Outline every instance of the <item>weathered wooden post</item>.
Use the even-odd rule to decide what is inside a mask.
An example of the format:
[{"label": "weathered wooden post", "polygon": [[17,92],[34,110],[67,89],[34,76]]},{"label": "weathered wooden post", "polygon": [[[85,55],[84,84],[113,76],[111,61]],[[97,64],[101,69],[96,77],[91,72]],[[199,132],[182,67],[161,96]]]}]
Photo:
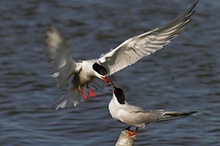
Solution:
[{"label": "weathered wooden post", "polygon": [[135,139],[135,135],[131,136],[129,136],[128,132],[131,132],[129,130],[125,129],[123,130],[122,130],[120,135],[115,145],[116,146],[133,146],[134,141]]}]

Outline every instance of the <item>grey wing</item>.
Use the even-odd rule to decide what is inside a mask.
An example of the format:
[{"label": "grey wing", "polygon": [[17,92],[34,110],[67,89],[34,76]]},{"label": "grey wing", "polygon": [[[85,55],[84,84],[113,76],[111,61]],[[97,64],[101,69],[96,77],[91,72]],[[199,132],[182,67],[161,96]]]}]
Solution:
[{"label": "grey wing", "polygon": [[152,30],[137,36],[135,36],[125,41],[117,47],[109,52],[103,55],[99,58],[99,62],[108,70],[108,75],[110,75],[136,62],[142,58],[143,57],[149,55],[162,48],[169,43],[177,36],[180,31],[184,29],[187,23],[191,20],[190,18],[194,12],[196,10],[193,10],[197,3],[193,4],[190,9],[176,19],[170,23],[162,27],[158,28]]},{"label": "grey wing", "polygon": [[131,113],[135,116],[132,117],[135,119],[136,123],[141,124],[145,124],[143,125],[148,124],[153,122],[157,122],[161,119],[163,119],[163,116],[165,111],[163,110],[150,110],[146,111],[146,110],[141,109],[139,110],[134,111]]},{"label": "grey wing", "polygon": [[46,39],[45,37],[47,55],[50,69],[52,70],[52,76],[56,78],[57,79],[57,83],[59,88],[63,88],[64,85],[68,79],[77,69],[77,63],[73,60],[70,49],[69,48],[65,40],[64,39],[55,27],[51,25],[49,25],[47,29],[45,31]]},{"label": "grey wing", "polygon": [[160,116],[162,116],[164,111],[163,110],[159,110],[156,112],[148,111],[136,106],[128,105],[127,105],[122,109],[124,110],[121,115],[123,117],[119,118],[123,120],[122,122],[127,123],[128,125],[140,127],[144,127],[145,125],[146,124],[150,124],[148,123],[154,122],[158,120]]},{"label": "grey wing", "polygon": [[147,118],[145,122],[147,123],[154,122],[159,122],[172,120],[185,117],[192,115],[196,113],[197,113],[197,111],[185,112],[170,111],[166,111],[161,109],[162,110],[152,110],[146,111],[147,115],[148,118]]}]

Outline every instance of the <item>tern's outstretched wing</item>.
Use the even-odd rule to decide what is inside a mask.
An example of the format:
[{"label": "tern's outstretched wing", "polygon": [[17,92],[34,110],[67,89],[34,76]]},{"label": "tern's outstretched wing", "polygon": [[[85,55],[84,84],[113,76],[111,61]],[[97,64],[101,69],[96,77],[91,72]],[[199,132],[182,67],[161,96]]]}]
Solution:
[{"label": "tern's outstretched wing", "polygon": [[99,59],[100,64],[105,67],[108,71],[108,75],[110,75],[134,63],[141,59],[143,57],[149,55],[162,48],[166,45],[171,42],[171,40],[175,38],[181,30],[183,30],[187,23],[191,20],[190,18],[195,11],[194,8],[195,7],[197,3],[196,3],[192,5],[190,9],[176,19],[170,23],[162,27],[158,28],[152,30],[137,36],[135,36],[125,41],[117,47],[111,51],[101,56]]},{"label": "tern's outstretched wing", "polygon": [[72,58],[71,52],[65,40],[64,39],[54,26],[50,25],[45,31],[46,39],[45,37],[47,55],[48,57],[49,66],[52,71],[52,76],[56,78],[57,80],[58,86],[59,88],[63,88],[64,85],[70,76],[76,71],[77,65],[77,64]]}]

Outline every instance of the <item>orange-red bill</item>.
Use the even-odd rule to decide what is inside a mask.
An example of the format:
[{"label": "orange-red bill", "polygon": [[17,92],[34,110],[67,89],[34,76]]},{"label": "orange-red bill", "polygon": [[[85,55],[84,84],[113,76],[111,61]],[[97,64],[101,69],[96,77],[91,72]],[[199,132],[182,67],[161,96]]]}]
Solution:
[{"label": "orange-red bill", "polygon": [[107,77],[101,77],[102,79],[105,83],[109,83],[109,79],[108,81]]}]

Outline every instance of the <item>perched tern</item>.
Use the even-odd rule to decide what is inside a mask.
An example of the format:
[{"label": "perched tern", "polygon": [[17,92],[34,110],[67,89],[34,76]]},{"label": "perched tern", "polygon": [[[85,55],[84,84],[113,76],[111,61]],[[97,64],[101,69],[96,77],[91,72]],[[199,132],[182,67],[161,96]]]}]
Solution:
[{"label": "perched tern", "polygon": [[197,3],[195,3],[186,12],[170,23],[162,27],[157,28],[139,35],[133,37],[126,40],[117,47],[102,55],[98,59],[86,60],[74,61],[72,57],[71,52],[65,40],[55,27],[51,25],[46,29],[45,33],[46,37],[45,42],[49,65],[52,71],[52,76],[57,79],[58,87],[61,89],[71,76],[72,80],[67,91],[55,104],[52,108],[58,109],[67,107],[69,104],[73,104],[75,107],[81,101],[80,94],[84,100],[87,100],[87,95],[83,92],[82,88],[87,86],[89,96],[96,96],[89,87],[89,83],[95,78],[99,78],[105,82],[108,86],[109,82],[107,76],[111,75],[120,70],[130,65],[135,63],[143,57],[149,55],[162,48],[169,43],[177,36],[180,31],[184,29],[186,25],[191,19],[191,17],[195,11],[194,8]]},{"label": "perched tern", "polygon": [[[113,91],[112,89],[111,91],[113,95],[111,100],[108,106],[109,110],[110,113],[113,119],[115,119],[115,120],[123,123],[129,125],[129,127],[127,128],[129,136],[133,136],[136,132],[138,129],[138,127],[144,128],[146,124],[149,124],[154,122],[158,122],[171,120],[179,118],[181,118],[197,113],[197,111],[187,112],[166,111],[164,110],[144,110],[143,108],[128,104],[125,100],[125,96],[124,91],[120,88],[116,88],[115,86]],[[136,127],[136,129],[135,131],[131,131],[128,129],[132,126]]]}]

